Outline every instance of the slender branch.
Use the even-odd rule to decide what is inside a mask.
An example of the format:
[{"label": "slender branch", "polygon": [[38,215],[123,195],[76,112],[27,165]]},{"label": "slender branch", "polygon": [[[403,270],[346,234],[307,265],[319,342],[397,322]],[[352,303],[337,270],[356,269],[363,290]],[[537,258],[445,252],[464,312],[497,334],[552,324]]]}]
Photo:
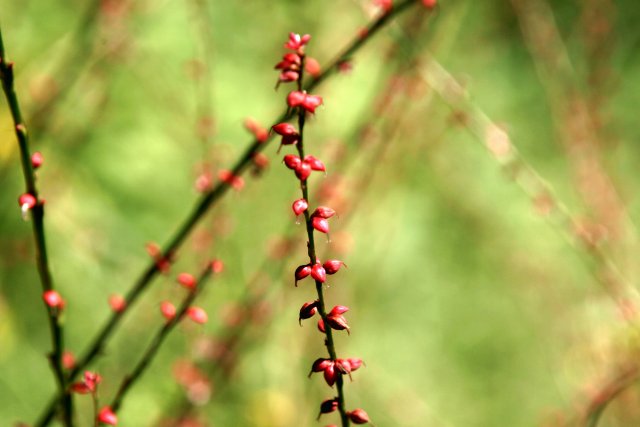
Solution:
[{"label": "slender branch", "polygon": [[589,404],[584,417],[584,425],[587,427],[597,427],[599,421],[607,406],[623,392],[639,380],[640,370],[636,366],[621,373],[613,378],[603,386]]},{"label": "slender branch", "polygon": [[[14,76],[13,63],[7,60],[2,34],[0,29],[0,76],[4,93],[10,109],[14,124],[15,132],[19,146],[22,168],[26,190],[37,201],[31,209],[33,234],[36,247],[36,261],[43,292],[52,291],[54,288],[53,281],[49,267],[44,226],[44,202],[38,199],[38,194],[29,146],[29,137],[14,85]],[[72,401],[69,393],[66,389],[66,381],[62,365],[62,355],[64,347],[64,332],[59,317],[61,313],[60,308],[46,305],[53,350],[48,356],[58,385],[59,392],[62,396],[63,418],[65,425],[69,427],[73,425],[73,418]]]},{"label": "slender branch", "polygon": [[188,295],[184,299],[175,317],[165,323],[158,331],[147,349],[130,374],[124,378],[116,395],[111,402],[110,406],[115,413],[121,405],[124,398],[131,387],[142,375],[150,365],[157,354],[162,344],[171,332],[184,317],[187,311],[199,294],[203,291],[206,280],[213,270],[213,268],[209,263],[206,268],[201,272],[194,289],[189,291]]},{"label": "slender branch", "polygon": [[[379,17],[368,26],[363,36],[358,36],[332,61],[327,65],[319,76],[313,79],[305,86],[305,90],[310,91],[320,84],[338,69],[341,64],[352,56],[357,51],[394,17],[407,9],[409,5],[419,3],[415,0],[405,0],[394,7],[392,11]],[[202,196],[185,220],[179,227],[163,251],[163,256],[168,259],[174,255],[199,221],[206,213],[229,189],[229,183],[220,180],[216,186]],[[101,330],[97,334],[87,350],[70,373],[68,379],[71,380],[89,364],[102,350],[113,332],[127,310],[120,312],[113,312]],[[147,267],[143,273],[126,296],[126,306],[130,307],[147,287],[160,270],[153,261]],[[239,177],[251,163],[255,154],[263,150],[267,144],[255,139],[238,159],[232,169],[232,174]],[[52,400],[34,426],[41,427],[48,425],[53,417],[58,396]],[[271,122],[276,123],[291,119],[292,112],[286,111]]]}]

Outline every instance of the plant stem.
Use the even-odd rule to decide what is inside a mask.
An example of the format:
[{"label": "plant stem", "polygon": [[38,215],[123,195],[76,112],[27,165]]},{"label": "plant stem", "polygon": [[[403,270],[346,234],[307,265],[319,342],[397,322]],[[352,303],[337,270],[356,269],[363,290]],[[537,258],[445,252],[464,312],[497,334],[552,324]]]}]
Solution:
[{"label": "plant stem", "polygon": [[[355,53],[383,27],[390,20],[406,9],[412,4],[418,4],[417,0],[405,0],[394,7],[392,11],[374,20],[367,28],[365,36],[358,36],[332,61],[327,65],[319,76],[311,80],[303,89],[310,91],[316,87],[337,70],[340,64],[347,60]],[[165,257],[171,256],[177,251],[198,222],[213,205],[225,194],[229,187],[228,182],[220,181],[215,187],[201,197],[189,215],[179,227],[163,251]],[[93,340],[88,349],[80,359],[68,377],[69,382],[90,363],[99,354],[127,310],[119,313],[113,312],[106,323]],[[147,267],[143,273],[126,296],[126,306],[130,308],[160,270],[153,261]],[[267,144],[255,139],[246,149],[236,162],[232,169],[232,174],[239,177],[250,164],[255,154],[263,150]],[[56,406],[56,402],[61,396],[55,396],[34,426],[43,427],[48,425],[53,417]],[[292,112],[284,111],[279,117],[271,122],[275,123],[286,121],[292,117]]]},{"label": "plant stem", "polygon": [[130,374],[125,376],[116,395],[111,402],[110,406],[113,411],[117,412],[121,405],[124,398],[131,387],[142,375],[150,365],[157,354],[162,344],[169,334],[182,319],[193,302],[202,291],[207,278],[212,272],[212,267],[209,263],[199,276],[195,289],[189,291],[188,295],[184,299],[175,317],[165,323],[157,332],[149,346]]},{"label": "plant stem", "polygon": [[[32,226],[36,249],[36,263],[43,292],[54,290],[53,280],[50,272],[46,244],[44,224],[44,205],[38,198],[38,194],[29,146],[29,137],[26,125],[23,118],[14,85],[13,63],[9,62],[6,55],[1,30],[0,31],[0,76],[4,93],[10,109],[14,124],[14,128],[19,147],[26,192],[32,195],[37,201],[35,206],[31,210]],[[73,421],[72,399],[66,387],[66,380],[62,365],[62,355],[64,347],[64,335],[59,316],[61,311],[59,308],[46,305],[53,350],[48,356],[58,385],[59,392],[62,397],[63,421],[66,427],[72,427]]]}]

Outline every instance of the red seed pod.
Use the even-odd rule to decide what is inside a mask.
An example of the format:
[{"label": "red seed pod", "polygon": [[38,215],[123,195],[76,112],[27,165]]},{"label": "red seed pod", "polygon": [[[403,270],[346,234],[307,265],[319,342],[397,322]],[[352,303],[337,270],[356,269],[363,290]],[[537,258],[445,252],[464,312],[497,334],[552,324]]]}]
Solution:
[{"label": "red seed pod", "polygon": [[192,275],[188,273],[180,273],[177,278],[177,282],[183,286],[184,287],[191,290],[195,289],[196,285],[196,280],[193,275]]},{"label": "red seed pod", "polygon": [[224,263],[220,260],[216,260],[218,259],[211,261],[211,266],[212,272],[216,274],[221,273],[224,269]]},{"label": "red seed pod", "polygon": [[39,152],[34,152],[31,157],[31,162],[33,169],[37,169],[43,164],[44,158],[43,160],[43,155]]},{"label": "red seed pod", "polygon": [[327,219],[316,216],[315,215],[312,219],[312,224],[313,228],[320,232],[324,233],[328,233],[329,231],[329,224],[327,220]]},{"label": "red seed pod", "polygon": [[325,370],[323,375],[325,380],[330,387],[332,387],[335,383],[337,379],[338,375],[338,373],[335,368],[335,364],[330,364],[332,365],[327,366]]},{"label": "red seed pod", "polygon": [[312,114],[315,113],[315,109],[319,106],[323,104],[323,98],[317,95],[307,95],[301,104],[304,109]]},{"label": "red seed pod", "polygon": [[317,326],[318,330],[323,333],[326,333],[326,331],[323,319],[321,317],[318,321]]},{"label": "red seed pod", "polygon": [[312,216],[317,217],[328,219],[334,216],[336,213],[334,209],[324,206],[318,206],[314,211],[312,215]]},{"label": "red seed pod", "polygon": [[88,386],[83,382],[76,382],[72,384],[71,384],[70,388],[71,392],[81,394],[88,394],[92,392]]},{"label": "red seed pod", "polygon": [[279,75],[279,81],[282,82],[290,82],[297,81],[300,74],[296,71],[290,70],[288,70],[283,72]]},{"label": "red seed pod", "polygon": [[298,132],[297,132],[295,127],[289,123],[284,122],[274,125],[272,128],[273,131],[278,134],[282,136],[285,136],[298,135]]},{"label": "red seed pod", "polygon": [[304,161],[309,163],[311,167],[312,170],[317,171],[322,171],[322,172],[326,171],[326,167],[325,167],[324,163],[315,157],[310,155],[306,156],[305,155]]},{"label": "red seed pod", "polygon": [[326,273],[324,269],[321,264],[315,264],[311,269],[311,273],[310,273],[313,279],[322,283],[326,282]]},{"label": "red seed pod", "polygon": [[290,169],[295,170],[300,166],[302,162],[300,158],[295,155],[289,154],[284,156],[283,160],[286,167]]},{"label": "red seed pod", "polygon": [[287,103],[289,107],[294,108],[303,105],[307,97],[308,96],[304,93],[300,91],[293,91],[288,94],[287,99]]},{"label": "red seed pod", "polygon": [[359,408],[347,413],[348,416],[351,421],[355,424],[366,424],[370,422],[370,420],[368,414],[363,410]]},{"label": "red seed pod", "polygon": [[332,329],[339,330],[347,330],[348,333],[349,331],[349,327],[344,317],[340,315],[333,316],[327,315],[327,319],[326,317],[327,322]]},{"label": "red seed pod", "polygon": [[162,312],[163,317],[169,321],[173,319],[175,317],[176,313],[176,309],[174,305],[170,302],[168,301],[163,301],[160,306],[161,314]]},{"label": "red seed pod", "polygon": [[310,370],[309,377],[315,372],[322,372],[328,367],[334,364],[334,363],[331,359],[319,358],[312,364],[311,372]]},{"label": "red seed pod", "polygon": [[312,270],[312,267],[308,264],[306,265],[302,265],[296,268],[294,275],[295,279],[295,286],[297,286],[297,282],[307,277],[311,274]]},{"label": "red seed pod", "polygon": [[302,181],[305,181],[310,175],[312,170],[310,164],[304,161],[297,166],[294,171],[296,176]]},{"label": "red seed pod", "polygon": [[336,369],[338,373],[350,375],[352,368],[348,359],[336,359],[335,364]]},{"label": "red seed pod", "polygon": [[48,290],[43,293],[43,299],[46,305],[52,308],[56,308],[61,309],[64,307],[64,301],[58,292],[54,290]]},{"label": "red seed pod", "polygon": [[201,324],[205,324],[208,320],[208,316],[205,310],[199,307],[193,306],[188,308],[186,313],[189,318],[196,323]]},{"label": "red seed pod", "polygon": [[329,315],[341,315],[349,311],[349,308],[345,306],[337,305],[339,306],[334,306],[332,310],[330,311]]},{"label": "red seed pod", "polygon": [[431,9],[435,8],[437,4],[437,0],[422,0],[422,3],[426,8]]},{"label": "red seed pod", "polygon": [[293,213],[297,216],[301,214],[308,209],[308,203],[305,199],[301,198],[293,202],[292,207]]},{"label": "red seed pod", "polygon": [[110,296],[108,301],[111,308],[114,312],[119,313],[123,312],[126,308],[126,302],[125,298],[121,295],[117,294],[114,294]]},{"label": "red seed pod", "polygon": [[330,274],[330,275],[334,274],[339,271],[339,269],[343,266],[347,267],[345,263],[339,260],[328,260],[323,263],[323,264],[326,274]]},{"label": "red seed pod", "polygon": [[324,401],[321,403],[320,412],[318,416],[318,420],[322,414],[325,414],[333,412],[337,410],[338,406],[338,402],[337,398],[333,398],[335,399],[328,399]]},{"label": "red seed pod", "polygon": [[114,426],[117,425],[118,420],[116,415],[111,409],[109,406],[104,406],[100,411],[98,415],[98,421],[102,423]]},{"label": "red seed pod", "polygon": [[349,363],[351,367],[351,371],[355,371],[360,368],[363,364],[363,363],[362,359],[358,358],[349,358],[347,359],[346,359]]},{"label": "red seed pod", "polygon": [[283,56],[283,60],[295,65],[300,65],[301,63],[301,59],[299,55],[295,53],[289,53],[284,54]]},{"label": "red seed pod", "polygon": [[283,45],[287,49],[294,50],[300,53],[303,53],[304,46],[306,45],[311,38],[311,36],[307,34],[301,36],[295,33],[289,33],[289,40]]},{"label": "red seed pod", "polygon": [[299,322],[301,326],[301,320],[306,319],[308,319],[314,316],[317,311],[317,307],[318,301],[316,300],[317,301],[308,302],[304,303],[299,312]]},{"label": "red seed pod", "polygon": [[66,370],[70,370],[74,368],[76,365],[76,360],[74,355],[70,350],[69,352],[68,350],[63,352],[62,357],[62,365]]}]

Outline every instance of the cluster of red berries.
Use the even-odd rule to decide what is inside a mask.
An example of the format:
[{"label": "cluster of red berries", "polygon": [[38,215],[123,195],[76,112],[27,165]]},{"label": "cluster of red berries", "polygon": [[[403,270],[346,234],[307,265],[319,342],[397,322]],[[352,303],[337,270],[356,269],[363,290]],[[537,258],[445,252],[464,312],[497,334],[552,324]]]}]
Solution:
[{"label": "cluster of red berries", "polygon": [[[312,37],[290,33],[285,48],[292,51],[285,54],[275,68],[281,70],[278,83],[297,82],[298,88],[287,95],[287,105],[292,111],[297,109],[301,128],[306,114],[314,114],[317,108],[324,103],[322,97],[306,93],[302,88],[302,78],[306,63],[305,46]],[[303,147],[297,146],[299,155],[289,154],[284,156],[283,161],[286,167],[293,171],[303,190],[303,197],[292,202],[292,210],[296,216],[304,215],[310,240],[314,231],[329,234],[329,219],[336,215],[335,209],[321,205],[310,213],[309,202],[306,197],[307,180],[313,171],[326,172],[325,164],[319,159],[311,155],[303,155]],[[361,367],[363,363],[360,358],[339,358],[330,356],[330,358],[319,358],[313,363],[310,375],[315,372],[322,372],[326,383],[332,388],[344,376],[351,378],[351,373]],[[310,276],[319,288],[327,281],[327,275],[336,274],[345,264],[342,260],[331,259],[322,262],[318,259],[313,260],[315,249],[310,251],[311,262],[298,266],[294,273],[295,286],[300,281]],[[338,304],[319,318],[317,325],[322,334],[328,334],[327,327],[337,331],[346,330],[349,334],[349,326],[344,315],[350,308]],[[341,397],[326,400],[321,404],[320,415],[340,410],[343,416],[355,424],[364,424],[370,421],[364,410],[358,409],[348,412],[341,407]],[[302,141],[302,130],[287,122],[274,124],[272,131],[281,136],[280,146],[295,146]],[[299,321],[312,318],[317,313],[323,313],[324,306],[320,299],[304,303],[299,312]],[[336,354],[331,349],[330,354]]]}]

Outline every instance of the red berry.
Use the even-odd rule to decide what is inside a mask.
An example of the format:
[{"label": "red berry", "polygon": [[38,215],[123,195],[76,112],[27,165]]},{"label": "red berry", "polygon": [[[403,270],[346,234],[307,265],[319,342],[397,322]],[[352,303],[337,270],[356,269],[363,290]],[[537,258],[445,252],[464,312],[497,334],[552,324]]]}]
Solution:
[{"label": "red berry", "polygon": [[40,152],[34,152],[31,157],[31,163],[33,168],[36,169],[40,167],[44,161],[43,156]]},{"label": "red berry", "polygon": [[64,301],[58,292],[54,290],[48,290],[43,293],[43,299],[46,305],[52,308],[57,308],[62,309],[64,306]]},{"label": "red berry", "polygon": [[331,359],[319,358],[312,364],[311,372],[310,370],[309,377],[312,373],[317,372],[322,372],[328,367],[334,364],[334,363]]},{"label": "red berry", "polygon": [[337,260],[328,260],[323,263],[323,267],[325,270],[326,274],[330,274],[330,275],[334,274],[339,271],[339,269],[344,265],[346,268],[346,264],[344,262]]},{"label": "red berry", "polygon": [[188,308],[186,313],[189,318],[196,323],[201,324],[205,324],[208,320],[208,316],[205,310],[199,307],[193,306]]},{"label": "red berry", "polygon": [[224,269],[224,263],[220,260],[214,260],[211,262],[211,266],[212,272],[217,274],[222,272]]},{"label": "red berry", "polygon": [[349,308],[345,306],[337,305],[339,306],[334,306],[333,308],[329,314],[332,315],[340,315],[345,313],[350,310],[349,309]]},{"label": "red berry", "polygon": [[114,426],[117,425],[118,420],[116,415],[111,409],[109,406],[104,406],[100,411],[98,415],[98,421],[102,423]]},{"label": "red berry", "polygon": [[62,355],[62,365],[65,369],[70,370],[74,368],[76,364],[76,362],[74,354],[70,351],[64,351]]},{"label": "red berry", "polygon": [[323,98],[317,95],[307,95],[302,103],[302,107],[306,110],[311,113],[315,113],[315,109],[319,106],[323,104]]},{"label": "red berry", "polygon": [[299,315],[299,322],[301,325],[301,320],[311,318],[317,311],[317,307],[318,301],[316,300],[317,301],[308,302],[304,303],[300,310]]},{"label": "red berry", "polygon": [[317,171],[326,171],[326,169],[324,163],[315,157],[310,155],[306,156],[305,155],[304,161],[309,163],[311,166],[312,170]]},{"label": "red berry", "polygon": [[336,213],[334,209],[324,206],[318,206],[314,211],[312,215],[312,216],[316,216],[322,218],[328,219],[334,216]]},{"label": "red berry", "polygon": [[121,295],[117,294],[114,294],[109,297],[109,304],[111,308],[114,312],[119,313],[123,312],[126,308],[126,302],[125,298]]},{"label": "red berry", "polygon": [[32,195],[28,193],[24,193],[18,198],[19,205],[22,209],[24,211],[31,209],[37,204],[37,202],[36,198]]},{"label": "red berry", "polygon": [[307,57],[305,61],[305,71],[310,75],[313,77],[318,77],[321,73],[321,68],[319,62],[315,59],[311,57]]},{"label": "red berry", "polygon": [[290,70],[286,70],[288,71],[283,71],[279,76],[279,81],[282,82],[290,82],[297,81],[299,77],[299,73],[296,71]]},{"label": "red berry", "polygon": [[163,316],[169,321],[171,320],[175,317],[176,313],[176,309],[174,305],[170,302],[168,301],[163,301],[160,306],[160,309]]},{"label": "red berry", "polygon": [[298,132],[297,132],[295,127],[289,123],[284,122],[274,125],[272,128],[273,131],[278,134],[282,136],[298,135]]},{"label": "red berry", "polygon": [[336,370],[342,374],[350,374],[352,370],[350,363],[347,359],[336,359],[335,363],[336,369]]},{"label": "red berry", "polygon": [[329,224],[327,220],[327,219],[321,217],[315,216],[312,219],[312,224],[313,228],[320,232],[324,233],[328,233],[329,231]]},{"label": "red berry", "polygon": [[351,371],[354,371],[358,369],[362,366],[363,362],[362,359],[358,358],[349,358],[347,359],[346,359],[349,363],[351,367]]},{"label": "red berry", "polygon": [[313,279],[319,282],[324,283],[326,280],[326,273],[324,269],[321,264],[315,264],[311,269],[311,273],[310,273]]},{"label": "red berry", "polygon": [[293,108],[301,105],[304,103],[307,96],[306,94],[300,91],[293,91],[288,94],[287,99],[287,103],[289,107]]},{"label": "red berry", "polygon": [[292,207],[294,214],[297,216],[301,214],[308,209],[308,203],[305,199],[301,198],[293,202]]},{"label": "red berry", "polygon": [[360,409],[356,409],[352,411],[347,413],[348,416],[351,421],[355,424],[366,424],[370,422],[369,416],[368,415],[364,410]]},{"label": "red berry", "polygon": [[318,321],[317,326],[318,330],[323,333],[327,332],[326,331],[323,319],[321,317]]},{"label": "red berry", "polygon": [[435,8],[437,4],[437,0],[422,0],[422,3],[426,8],[431,9]]},{"label": "red berry", "polygon": [[296,268],[294,275],[295,279],[295,286],[297,286],[297,282],[307,277],[311,274],[312,270],[311,266],[307,264],[308,265],[302,265]]},{"label": "red berry", "polygon": [[312,170],[310,164],[306,162],[303,161],[296,167],[294,171],[296,175],[301,181],[305,181],[310,175]]},{"label": "red berry", "polygon": [[295,155],[289,154],[284,156],[283,160],[286,167],[290,169],[295,170],[300,166],[302,162],[300,158]]},{"label": "red berry", "polygon": [[180,284],[184,287],[191,290],[196,288],[196,280],[193,275],[192,275],[188,273],[180,273],[177,278],[178,283]]},{"label": "red berry", "polygon": [[327,366],[325,370],[323,375],[325,380],[330,387],[334,386],[336,379],[337,381],[338,374],[335,368],[335,365],[332,363],[331,365]]}]

